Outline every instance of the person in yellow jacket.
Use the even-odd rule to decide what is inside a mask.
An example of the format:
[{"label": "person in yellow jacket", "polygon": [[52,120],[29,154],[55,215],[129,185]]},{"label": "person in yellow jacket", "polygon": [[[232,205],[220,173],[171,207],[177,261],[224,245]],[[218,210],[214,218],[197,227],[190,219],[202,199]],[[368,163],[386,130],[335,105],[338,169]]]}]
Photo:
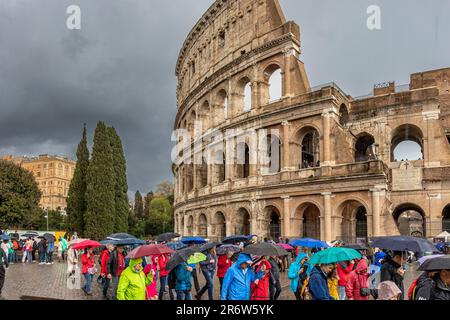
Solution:
[{"label": "person in yellow jacket", "polygon": [[330,296],[334,298],[335,300],[339,300],[339,296],[338,285],[339,277],[337,272],[337,268],[334,268],[330,275],[329,275],[327,280]]},{"label": "person in yellow jacket", "polygon": [[154,280],[153,276],[150,272],[147,277],[143,271],[142,262],[142,258],[130,260],[129,266],[122,273],[118,284],[117,295],[117,300],[146,300],[146,287],[151,284]]}]

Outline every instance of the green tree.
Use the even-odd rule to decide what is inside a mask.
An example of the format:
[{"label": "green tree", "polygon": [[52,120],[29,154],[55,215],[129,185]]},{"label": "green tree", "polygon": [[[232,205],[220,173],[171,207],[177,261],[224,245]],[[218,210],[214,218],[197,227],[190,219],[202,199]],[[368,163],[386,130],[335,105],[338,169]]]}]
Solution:
[{"label": "green tree", "polygon": [[151,202],[152,201],[154,197],[154,193],[153,192],[149,192],[144,198],[144,207],[143,214],[145,218],[148,218],[150,214],[150,210]]},{"label": "green tree", "polygon": [[157,196],[151,201],[150,208],[150,214],[147,220],[145,226],[145,234],[153,236],[166,232],[173,231],[173,207],[168,198],[164,196]]},{"label": "green tree", "polygon": [[137,219],[143,219],[144,217],[143,210],[144,212],[143,203],[143,199],[141,193],[138,191],[137,190],[135,194],[134,209],[134,214]]},{"label": "green tree", "polygon": [[156,195],[166,197],[170,202],[173,206],[174,200],[174,186],[172,182],[168,181],[163,181],[157,186],[156,191]]},{"label": "green tree", "polygon": [[113,163],[113,154],[107,128],[103,122],[98,122],[94,136],[92,158],[89,165],[87,177],[87,185],[86,194],[87,210],[84,218],[85,228],[83,236],[94,239],[102,239],[114,232],[115,218],[115,177]]},{"label": "green tree", "polygon": [[86,125],[83,130],[82,137],[77,149],[77,161],[74,173],[68,193],[67,204],[68,226],[71,231],[77,232],[80,236],[83,235],[84,229],[84,218],[87,206],[86,203],[86,180],[89,164],[89,151],[87,145],[87,140]]},{"label": "green tree", "polygon": [[128,188],[126,170],[126,161],[121,140],[114,127],[110,127],[108,130],[111,147],[112,148],[115,185],[115,209],[114,232],[128,232],[128,219],[129,213],[128,194],[127,196]]},{"label": "green tree", "polygon": [[41,193],[32,173],[10,162],[0,160],[0,226],[3,228],[19,228],[33,221],[28,219],[29,216],[36,217],[40,211],[39,204]]}]

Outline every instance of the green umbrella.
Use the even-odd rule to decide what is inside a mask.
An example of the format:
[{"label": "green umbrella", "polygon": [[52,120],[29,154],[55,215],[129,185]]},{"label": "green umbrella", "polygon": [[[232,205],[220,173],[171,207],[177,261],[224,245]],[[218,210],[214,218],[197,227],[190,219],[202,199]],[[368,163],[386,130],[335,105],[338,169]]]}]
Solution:
[{"label": "green umbrella", "polygon": [[361,259],[362,255],[357,251],[353,249],[347,248],[338,247],[335,247],[320,251],[314,254],[309,261],[309,265],[331,264],[343,261],[348,261],[356,259]]},{"label": "green umbrella", "polygon": [[197,263],[205,261],[207,258],[207,256],[202,253],[198,252],[196,253],[195,253],[187,260],[187,264],[197,264]]}]

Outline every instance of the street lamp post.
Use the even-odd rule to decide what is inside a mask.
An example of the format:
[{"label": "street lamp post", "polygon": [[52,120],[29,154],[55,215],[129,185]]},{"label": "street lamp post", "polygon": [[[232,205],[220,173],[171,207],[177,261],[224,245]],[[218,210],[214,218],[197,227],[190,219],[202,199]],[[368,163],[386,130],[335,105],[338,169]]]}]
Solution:
[{"label": "street lamp post", "polygon": [[49,229],[49,216],[48,209],[45,209],[46,214],[45,218],[46,216],[47,231],[48,233]]}]

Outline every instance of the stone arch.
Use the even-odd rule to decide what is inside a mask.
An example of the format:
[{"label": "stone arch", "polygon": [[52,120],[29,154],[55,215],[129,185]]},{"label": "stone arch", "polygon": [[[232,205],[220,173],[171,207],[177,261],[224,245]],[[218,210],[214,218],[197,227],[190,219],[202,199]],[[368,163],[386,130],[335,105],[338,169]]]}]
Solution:
[{"label": "stone arch", "polygon": [[309,125],[305,125],[297,130],[294,135],[291,144],[291,149],[294,157],[293,162],[299,169],[302,169],[320,166],[320,151],[321,146],[320,142],[321,136],[320,131],[314,126]]},{"label": "stone arch", "polygon": [[236,106],[237,110],[237,115],[247,112],[251,111],[252,107],[252,83],[250,77],[246,76],[243,76],[237,83],[237,87],[236,85],[237,90],[236,94],[239,98],[237,102],[238,102]]},{"label": "stone arch", "polygon": [[202,104],[199,111],[199,121],[201,121],[202,129],[202,133],[206,132],[211,126],[210,120],[211,114],[210,104],[208,100],[205,100]]},{"label": "stone arch", "polygon": [[282,99],[283,95],[283,86],[282,67],[277,63],[273,62],[266,67],[265,68],[263,74],[264,78],[267,83],[268,89],[266,93],[263,93],[265,97],[263,101],[270,103]]},{"label": "stone arch", "polygon": [[[415,125],[411,124],[404,124],[399,126],[394,130],[392,131],[391,140],[391,161],[396,162],[402,160],[417,160],[424,159],[424,137],[422,129]],[[409,142],[409,146],[407,146],[410,151],[406,153],[398,154],[399,158],[396,157],[396,151],[400,144],[404,144],[406,146]],[[401,160],[402,156],[412,157],[414,158],[402,159]]]},{"label": "stone arch", "polygon": [[208,228],[208,222],[207,215],[203,213],[201,213],[198,218],[197,230],[198,230],[197,235],[201,237],[207,238],[208,236],[208,231],[207,226]]},{"label": "stone arch", "polygon": [[450,232],[450,204],[449,204],[443,209],[442,214],[442,230],[445,231]]},{"label": "stone arch", "polygon": [[375,139],[371,134],[364,132],[356,136],[355,151],[355,162],[364,162],[377,159],[376,158],[376,156],[375,151],[373,147],[375,143]]},{"label": "stone arch", "polygon": [[247,208],[243,207],[241,207],[236,211],[235,216],[235,228],[234,233],[237,235],[250,235],[251,233],[251,216],[250,212]]},{"label": "stone arch", "polygon": [[217,91],[216,98],[216,105],[214,114],[215,120],[213,124],[218,125],[223,121],[229,118],[230,118],[229,99],[228,94],[226,90],[222,88]]},{"label": "stone arch", "polygon": [[187,234],[184,236],[193,236],[194,234],[194,216],[191,214],[189,214],[187,219],[186,230]]},{"label": "stone arch", "polygon": [[272,174],[280,172],[282,167],[282,142],[281,137],[273,133],[269,133],[266,137],[267,141],[267,154],[269,162],[268,164],[267,173]]},{"label": "stone arch", "polygon": [[349,244],[351,243],[355,243],[359,240],[367,241],[368,235],[368,228],[367,217],[369,209],[366,203],[361,199],[353,197],[343,200],[337,207],[336,212],[341,220],[337,230],[337,238]]},{"label": "stone arch", "polygon": [[426,237],[426,215],[424,211],[420,206],[413,203],[404,203],[397,206],[393,212],[393,216],[399,230],[400,234],[410,236]]},{"label": "stone arch", "polygon": [[236,160],[237,158],[236,165],[236,178],[240,179],[247,178],[250,176],[250,150],[249,145],[245,142],[241,142],[237,144],[236,149]]},{"label": "stone arch", "polygon": [[213,219],[213,225],[214,229],[213,234],[215,239],[211,239],[211,240],[220,241],[226,236],[227,228],[226,230],[227,223],[226,216],[222,211],[218,211],[214,214]]},{"label": "stone arch", "polygon": [[342,126],[346,127],[349,121],[349,112],[347,107],[344,103],[342,104],[341,105],[339,111],[339,122],[341,125]]},{"label": "stone arch", "polygon": [[272,240],[277,241],[281,235],[282,217],[281,212],[277,207],[273,205],[269,205],[264,209],[266,217],[266,219],[268,222],[268,227],[267,234]]},{"label": "stone arch", "polygon": [[314,202],[309,201],[305,201],[298,205],[295,211],[294,217],[298,222],[291,226],[293,229],[293,234],[297,235],[302,238],[311,238],[320,239],[321,237],[320,219],[321,215],[321,208]]}]

